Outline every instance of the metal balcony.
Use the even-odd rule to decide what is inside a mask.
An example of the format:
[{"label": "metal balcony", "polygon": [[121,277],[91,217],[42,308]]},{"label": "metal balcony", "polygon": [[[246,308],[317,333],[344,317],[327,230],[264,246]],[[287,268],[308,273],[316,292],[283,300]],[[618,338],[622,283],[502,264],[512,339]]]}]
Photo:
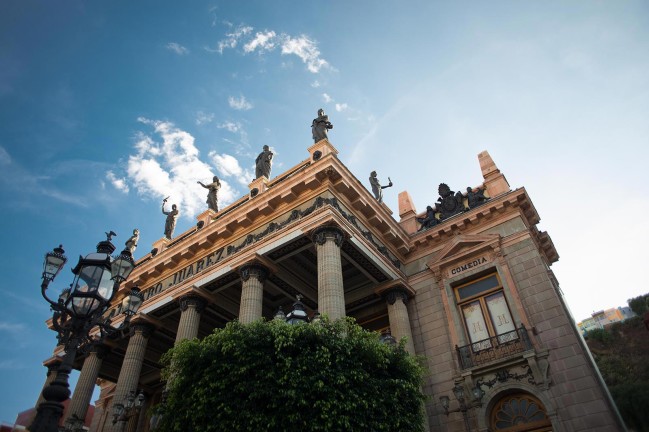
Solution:
[{"label": "metal balcony", "polygon": [[525,327],[522,324],[521,327],[509,332],[460,347],[456,346],[459,362],[462,369],[468,369],[474,367],[483,365],[498,360],[507,359],[532,348],[531,342]]}]

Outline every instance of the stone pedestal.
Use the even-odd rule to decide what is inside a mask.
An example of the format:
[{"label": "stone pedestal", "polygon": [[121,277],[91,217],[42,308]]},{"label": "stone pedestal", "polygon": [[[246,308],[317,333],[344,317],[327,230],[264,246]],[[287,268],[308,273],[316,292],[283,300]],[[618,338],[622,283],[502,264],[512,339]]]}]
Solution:
[{"label": "stone pedestal", "polygon": [[[198,215],[197,218],[198,225],[205,227],[209,225],[213,220],[213,219],[217,213],[211,209],[207,209],[207,210]],[[202,221],[202,225],[201,224]]]},{"label": "stone pedestal", "polygon": [[263,176],[252,181],[249,185],[250,194],[250,198],[254,198],[264,193],[268,188],[267,186],[270,180]]},{"label": "stone pedestal", "polygon": [[163,237],[153,243],[152,248],[156,251],[155,254],[159,254],[164,251],[171,242],[171,240],[165,237]]},{"label": "stone pedestal", "polygon": [[311,161],[315,162],[321,159],[330,154],[335,156],[338,154],[338,150],[326,139],[324,139],[319,141],[310,147],[308,149],[311,157]]}]

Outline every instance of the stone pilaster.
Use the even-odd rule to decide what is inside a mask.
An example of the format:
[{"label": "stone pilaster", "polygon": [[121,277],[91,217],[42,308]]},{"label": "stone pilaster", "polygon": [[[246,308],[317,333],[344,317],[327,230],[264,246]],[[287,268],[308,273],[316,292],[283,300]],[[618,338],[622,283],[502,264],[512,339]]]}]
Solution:
[{"label": "stone pilaster", "polygon": [[[137,392],[140,374],[149,337],[153,331],[153,327],[149,324],[145,323],[133,323],[130,328],[130,338],[118,379],[112,405],[119,404],[123,404],[130,391]],[[108,428],[108,432],[123,432],[126,425],[125,421],[119,421]]]},{"label": "stone pilaster", "polygon": [[345,303],[340,249],[344,240],[344,233],[340,228],[333,226],[325,226],[316,229],[311,236],[316,246],[317,254],[318,276],[318,309],[321,314],[326,315],[332,320],[336,320],[345,316]]},{"label": "stone pilaster", "polygon": [[244,324],[250,323],[262,317],[263,295],[263,285],[265,280],[269,274],[269,270],[264,266],[258,263],[250,263],[241,267],[239,271],[242,281],[242,290],[239,315],[239,321]]},{"label": "stone pilaster", "polygon": [[69,406],[67,411],[66,420],[74,415],[79,419],[84,420],[86,416],[87,411],[97,380],[100,369],[104,358],[107,353],[107,349],[103,346],[99,345],[93,348],[86,358],[83,365]]},{"label": "stone pilaster", "polygon": [[181,311],[181,315],[176,336],[175,344],[176,344],[185,339],[193,339],[197,337],[200,323],[201,314],[207,303],[203,298],[193,294],[189,294],[179,298],[179,302]]},{"label": "stone pilaster", "polygon": [[408,294],[405,290],[397,288],[393,288],[384,293],[387,304],[391,333],[397,340],[406,337],[406,351],[414,355],[415,353],[411,327],[408,311],[406,305],[408,298]]}]

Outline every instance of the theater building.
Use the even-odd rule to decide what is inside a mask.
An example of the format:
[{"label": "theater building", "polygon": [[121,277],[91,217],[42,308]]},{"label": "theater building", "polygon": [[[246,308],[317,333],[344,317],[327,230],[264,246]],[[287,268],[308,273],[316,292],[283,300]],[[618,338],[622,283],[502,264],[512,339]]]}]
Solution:
[{"label": "theater building", "polygon": [[[150,431],[149,407],[159,402],[165,385],[160,379],[160,356],[182,339],[205,336],[234,319],[247,323],[261,318],[272,319],[279,307],[288,312],[298,293],[311,316],[316,310],[334,319],[349,315],[365,328],[378,331],[390,330],[395,339],[406,338],[406,350],[423,357],[427,370],[423,390],[429,397],[425,410],[430,431],[616,431],[625,430],[613,402],[568,311],[558,283],[549,266],[559,258],[549,234],[538,230],[539,215],[524,187],[512,189],[487,152],[479,153],[474,176],[461,185],[439,185],[439,199],[424,212],[417,212],[408,192],[400,192],[397,216],[343,165],[334,146],[325,139],[308,148],[308,158],[269,181],[263,176],[250,183],[250,193],[218,212],[208,210],[198,216],[196,226],[170,240],[165,238],[154,243],[152,252],[137,260],[137,266],[114,300],[115,325],[119,325],[121,298],[135,285],[143,290],[145,301],[127,333],[78,358],[75,365],[82,371],[68,411],[83,419],[96,381],[102,387],[91,428],[92,432]],[[133,409],[113,424],[113,404],[123,403],[132,392],[141,393],[145,396],[142,409]]]}]

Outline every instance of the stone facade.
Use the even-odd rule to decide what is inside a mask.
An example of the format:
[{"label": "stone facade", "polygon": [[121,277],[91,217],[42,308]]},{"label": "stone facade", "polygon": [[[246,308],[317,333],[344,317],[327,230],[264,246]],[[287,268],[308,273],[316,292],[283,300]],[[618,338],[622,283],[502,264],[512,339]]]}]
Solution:
[{"label": "stone facade", "polygon": [[[427,214],[417,212],[407,191],[399,195],[399,221],[385,204],[377,202],[359,180],[338,160],[336,149],[325,139],[308,148],[309,158],[274,179],[252,182],[249,194],[219,212],[207,211],[199,216],[197,226],[171,240],[157,240],[154,252],[143,257],[116,297],[112,314],[119,325],[120,300],[135,284],[143,290],[145,301],[134,321],[131,334],[109,341],[103,360],[93,357],[76,359],[84,382],[97,379],[102,389],[91,431],[148,431],[147,407],[159,402],[166,383],[160,380],[160,356],[180,340],[204,336],[235,318],[247,323],[260,318],[271,319],[280,306],[287,312],[299,293],[311,316],[317,311],[334,318],[351,315],[366,329],[391,332],[397,339],[406,338],[406,350],[423,357],[428,371],[423,390],[430,397],[426,405],[427,428],[432,431],[494,430],[617,431],[625,429],[590,355],[571,318],[550,265],[559,258],[550,237],[536,228],[540,218],[524,188],[512,190],[487,151],[478,156],[483,182],[467,192],[484,194],[479,202],[465,194],[445,195],[439,205],[452,202],[452,211],[422,227]],[[112,407],[136,389],[147,396],[145,409],[113,425]],[[509,420],[513,415],[528,422],[527,430]],[[453,390],[464,389],[463,406]],[[78,407],[83,406],[88,390],[80,393]],[[446,409],[439,399],[449,396]]]}]

